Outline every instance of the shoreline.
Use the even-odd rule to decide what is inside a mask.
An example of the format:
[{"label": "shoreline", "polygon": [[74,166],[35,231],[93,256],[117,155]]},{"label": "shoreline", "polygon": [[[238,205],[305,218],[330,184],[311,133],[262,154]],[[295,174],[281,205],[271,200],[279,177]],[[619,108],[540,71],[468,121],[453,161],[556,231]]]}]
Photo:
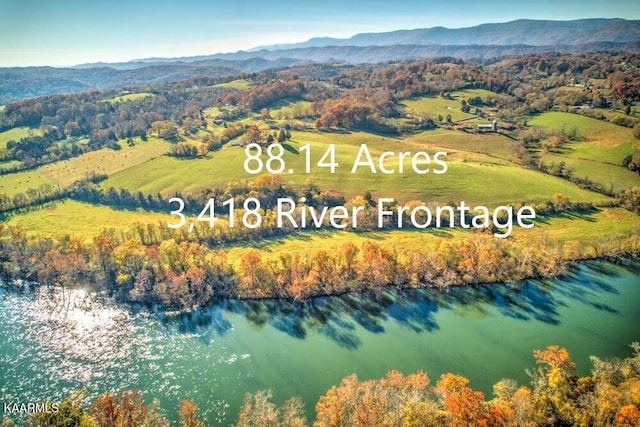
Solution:
[{"label": "shoreline", "polygon": [[[186,315],[223,304],[228,303],[274,302],[306,304],[318,300],[330,298],[338,298],[351,296],[380,298],[383,292],[395,292],[402,293],[412,291],[437,290],[447,292],[452,288],[473,288],[497,286],[505,286],[511,289],[518,289],[527,282],[540,280],[569,278],[569,270],[581,265],[592,265],[602,263],[609,263],[629,269],[634,263],[640,262],[640,252],[621,254],[571,260],[565,260],[560,270],[555,273],[544,276],[527,277],[522,279],[497,282],[492,281],[450,284],[442,286],[431,284],[420,286],[408,286],[404,287],[392,286],[383,287],[374,291],[365,289],[338,293],[311,295],[303,299],[281,296],[249,297],[222,297],[213,299],[203,306],[197,306],[187,309],[146,303],[138,301],[121,299],[111,291],[107,289],[96,289],[88,290],[84,287],[70,287],[62,285],[55,285],[43,290],[48,291],[86,291],[82,298],[100,296],[107,297],[114,304],[125,307],[145,310],[155,315],[159,313],[168,317]],[[39,283],[22,279],[10,279],[10,284],[6,279],[0,279],[0,289],[32,295],[41,290],[46,286]]]}]

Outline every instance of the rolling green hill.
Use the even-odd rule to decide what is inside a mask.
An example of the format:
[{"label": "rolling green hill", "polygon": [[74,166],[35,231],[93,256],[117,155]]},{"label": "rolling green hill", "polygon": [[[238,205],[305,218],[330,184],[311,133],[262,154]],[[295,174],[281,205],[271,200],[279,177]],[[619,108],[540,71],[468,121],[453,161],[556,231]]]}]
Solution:
[{"label": "rolling green hill", "polygon": [[[497,143],[487,152],[504,153],[510,149],[498,145],[509,143],[502,138],[488,135],[466,138],[459,132],[437,130],[433,137],[427,132],[408,139],[382,137],[362,132],[354,132],[346,134],[314,132],[294,132],[292,140],[287,143],[283,158],[286,163],[285,180],[300,189],[309,178],[322,189],[335,189],[350,198],[368,191],[377,197],[392,197],[404,201],[415,199],[431,202],[446,203],[452,199],[491,206],[518,201],[539,202],[552,199],[555,194],[561,193],[576,201],[601,202],[605,197],[581,189],[561,179],[518,167],[485,154],[465,151],[471,145],[477,150],[477,143],[485,138]],[[215,187],[224,189],[228,182],[256,179],[242,168],[246,158],[244,149],[239,147],[226,147],[220,151],[208,154],[204,159],[183,160],[162,156],[114,173],[100,185],[104,188],[114,187],[147,193],[161,193],[168,195],[177,192],[190,192]],[[360,167],[355,174],[350,173],[361,144],[366,144],[374,158],[385,151],[425,151],[431,154],[441,150],[450,151],[448,173],[437,175],[433,174],[417,175],[411,169],[410,159],[405,161],[405,173],[386,175],[378,172],[373,175],[367,167]],[[332,143],[336,145],[336,160],[339,164],[334,175],[327,169],[312,167],[310,175],[305,174],[305,157],[298,152],[304,144],[310,144],[313,158],[317,160]],[[294,170],[293,174],[286,173],[290,168]]]},{"label": "rolling green hill", "polygon": [[591,118],[575,114],[560,112],[547,112],[536,116],[527,122],[532,126],[552,130],[562,135],[575,135],[575,139],[563,144],[560,148],[541,155],[541,160],[547,163],[558,163],[563,162],[571,169],[573,175],[582,178],[587,178],[615,192],[634,187],[640,186],[640,175],[632,172],[622,165],[625,156],[631,155],[636,147],[640,145],[638,141],[632,134],[632,129],[626,128]]}]

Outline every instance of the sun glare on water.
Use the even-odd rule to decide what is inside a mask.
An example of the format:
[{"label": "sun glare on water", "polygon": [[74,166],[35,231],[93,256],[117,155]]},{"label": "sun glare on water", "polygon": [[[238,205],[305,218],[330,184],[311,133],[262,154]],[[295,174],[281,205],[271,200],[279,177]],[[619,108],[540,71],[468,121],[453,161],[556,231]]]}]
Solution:
[{"label": "sun glare on water", "polygon": [[42,291],[48,295],[39,295],[36,299],[36,309],[29,313],[40,326],[37,338],[42,350],[49,352],[58,359],[57,375],[65,379],[79,379],[84,382],[89,382],[94,374],[87,366],[100,366],[109,365],[130,356],[131,350],[128,339],[135,331],[128,312],[111,305],[106,305],[94,294],[82,289],[55,289]]}]

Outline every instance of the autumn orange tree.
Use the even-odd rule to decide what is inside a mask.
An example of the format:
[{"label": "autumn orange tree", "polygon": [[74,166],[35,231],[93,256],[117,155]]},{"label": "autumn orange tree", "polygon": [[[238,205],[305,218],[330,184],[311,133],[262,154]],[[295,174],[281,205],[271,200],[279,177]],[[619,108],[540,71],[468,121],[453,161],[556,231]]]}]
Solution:
[{"label": "autumn orange tree", "polygon": [[259,143],[262,141],[263,137],[262,132],[258,127],[257,125],[253,125],[246,131],[243,138],[244,142],[248,144],[253,143]]},{"label": "autumn orange tree", "polygon": [[148,411],[140,393],[136,390],[124,391],[119,395],[115,395],[109,392],[102,395],[98,396],[91,406],[90,412],[99,426],[142,426]]},{"label": "autumn orange tree", "polygon": [[[170,423],[164,416],[157,400],[153,401],[151,405],[145,404],[142,394],[136,390],[128,390],[115,394],[107,392],[97,397],[90,407],[90,419],[87,415],[83,420],[84,424],[78,424],[81,427],[169,427]],[[198,409],[192,401],[181,400],[178,416],[181,427],[200,427],[201,423],[197,418]]]},{"label": "autumn orange tree", "polygon": [[303,410],[303,405],[301,399],[297,398],[292,398],[288,400],[279,408],[271,402],[272,393],[269,391],[262,390],[253,394],[249,393],[245,394],[243,405],[239,414],[236,426],[240,427],[266,426],[273,427],[302,427],[307,425]]},{"label": "autumn orange tree", "polygon": [[[30,425],[41,426],[57,426],[64,427],[68,426],[89,427],[98,427],[94,418],[82,408],[82,401],[86,394],[79,392],[75,392],[58,405],[56,412],[50,411],[39,413],[35,413],[29,421]],[[2,427],[14,425],[6,418],[4,417]]]},{"label": "autumn orange tree", "polygon": [[575,374],[576,365],[571,359],[567,349],[554,345],[548,347],[544,350],[534,350],[534,359],[539,366],[537,370],[531,373],[533,386],[533,398],[532,402],[535,417],[545,422],[551,421],[553,423],[557,422],[571,424],[576,414],[577,409],[574,397],[578,378]]},{"label": "autumn orange tree", "polygon": [[339,426],[343,425],[366,426],[389,426],[402,425],[403,419],[414,417],[418,414],[426,411],[422,403],[427,397],[429,378],[424,372],[406,375],[396,371],[390,371],[382,380],[359,381],[354,374],[343,379],[339,386],[334,386],[321,397],[316,406],[316,418],[314,426]]},{"label": "autumn orange tree", "polygon": [[187,400],[181,400],[180,405],[179,414],[178,412],[180,422],[182,427],[201,427],[201,423],[197,418],[198,407],[191,401]]}]

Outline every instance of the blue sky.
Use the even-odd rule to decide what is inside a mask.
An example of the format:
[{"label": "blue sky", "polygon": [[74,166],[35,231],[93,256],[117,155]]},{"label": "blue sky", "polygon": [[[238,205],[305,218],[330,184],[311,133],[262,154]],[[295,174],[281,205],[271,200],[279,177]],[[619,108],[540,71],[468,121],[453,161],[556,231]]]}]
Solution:
[{"label": "blue sky", "polygon": [[441,26],[459,28],[490,22],[504,22],[522,18],[563,20],[598,17],[640,19],[640,0],[580,1],[547,0],[522,2],[511,0],[498,1],[426,0],[387,1],[383,0],[321,0],[312,2],[275,0],[261,1],[233,0],[192,0],[174,1],[152,0],[40,0],[0,0],[0,66],[54,65],[61,66],[92,62],[114,62],[149,57],[177,57],[237,51],[263,45],[304,41],[317,36],[348,37],[361,32],[373,32]]}]

